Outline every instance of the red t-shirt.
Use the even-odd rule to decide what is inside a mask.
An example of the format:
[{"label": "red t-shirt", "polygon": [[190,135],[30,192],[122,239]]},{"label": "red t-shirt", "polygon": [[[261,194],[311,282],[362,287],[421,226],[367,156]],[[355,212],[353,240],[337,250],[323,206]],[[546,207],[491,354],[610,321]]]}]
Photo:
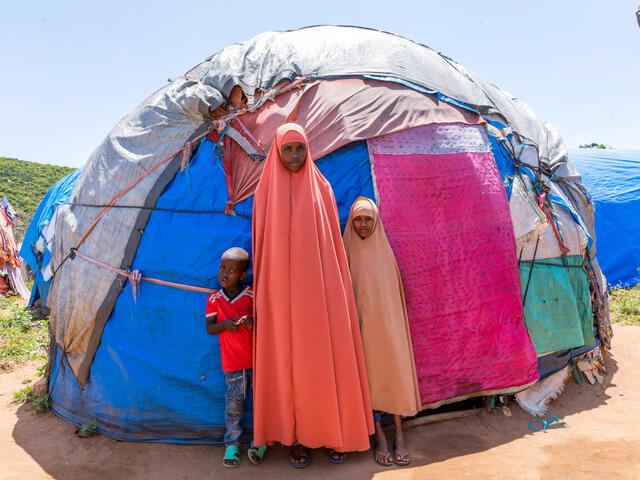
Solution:
[{"label": "red t-shirt", "polygon": [[[226,330],[219,334],[222,369],[226,372],[230,372],[252,368],[253,340],[253,331],[240,324],[236,333]],[[215,292],[207,299],[206,314],[207,319],[214,317],[218,323],[228,318],[239,318],[245,315],[253,316],[253,288],[247,285],[242,292],[231,300],[226,296],[222,289]]]}]

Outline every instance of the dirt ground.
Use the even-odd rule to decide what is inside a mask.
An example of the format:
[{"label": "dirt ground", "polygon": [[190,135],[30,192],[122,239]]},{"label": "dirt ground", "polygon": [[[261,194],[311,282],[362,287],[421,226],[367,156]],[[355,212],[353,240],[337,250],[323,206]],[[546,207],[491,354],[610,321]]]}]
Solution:
[{"label": "dirt ground", "polygon": [[296,471],[287,464],[285,447],[273,447],[260,467],[250,464],[244,455],[241,467],[230,471],[222,467],[223,447],[173,445],[120,442],[101,436],[85,439],[74,436],[75,427],[50,413],[34,416],[29,407],[12,404],[13,393],[22,387],[22,380],[33,377],[37,364],[31,362],[15,368],[10,373],[0,373],[0,478],[5,479],[168,479],[233,478],[237,479],[304,478],[311,480],[324,479],[461,479],[640,479],[640,376],[637,369],[640,364],[640,327],[617,325],[615,329],[614,348],[607,362],[607,375],[603,385],[581,387],[570,378],[563,394],[550,405],[549,412],[567,421],[569,428],[536,433],[528,429],[529,418],[515,405],[511,406],[512,416],[508,417],[498,410],[461,419],[407,429],[408,444],[414,459],[412,466],[384,468],[374,463],[371,452],[352,454],[344,465],[331,465],[322,451],[314,451],[312,464],[306,470]]}]

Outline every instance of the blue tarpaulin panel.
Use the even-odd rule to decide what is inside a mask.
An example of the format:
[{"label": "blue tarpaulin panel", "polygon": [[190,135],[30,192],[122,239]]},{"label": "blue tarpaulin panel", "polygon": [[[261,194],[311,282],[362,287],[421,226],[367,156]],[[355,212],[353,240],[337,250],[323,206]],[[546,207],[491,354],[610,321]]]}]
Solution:
[{"label": "blue tarpaulin panel", "polygon": [[498,142],[493,136],[488,135],[488,140],[489,138],[492,153],[507,194],[507,198],[510,198],[513,178],[515,171],[515,167],[514,163],[505,147]]},{"label": "blue tarpaulin panel", "polygon": [[67,175],[54,184],[54,185],[43,198],[37,208],[24,236],[20,252],[20,256],[24,259],[34,272],[35,276],[31,299],[29,305],[32,306],[34,301],[40,298],[42,306],[45,307],[51,280],[45,282],[40,271],[42,267],[48,263],[49,257],[48,247],[45,252],[45,261],[43,266],[43,258],[40,258],[34,247],[43,229],[51,220],[55,210],[58,206],[66,203],[71,195],[76,182],[82,170],[77,169]]},{"label": "blue tarpaulin panel", "polygon": [[640,283],[640,150],[579,149],[569,151],[570,158],[581,175],[585,186],[591,195],[595,206],[595,222],[597,258],[601,268],[610,286],[632,286]]},{"label": "blue tarpaulin panel", "polygon": [[[125,284],[102,335],[85,388],[81,391],[71,371],[59,354],[51,378],[52,409],[59,415],[77,424],[95,419],[100,433],[127,440],[187,443],[223,443],[225,382],[221,368],[218,338],[206,334],[204,311],[207,294],[175,289],[142,281],[135,302],[129,283]],[[157,208],[220,212],[216,213],[180,213],[154,210],[145,229],[132,267],[149,277],[218,289],[217,274],[220,256],[228,247],[239,246],[251,251],[251,220],[253,197],[235,205],[238,216],[223,215],[228,197],[226,181],[220,160],[214,161],[212,141],[203,140],[186,173],[178,173],[157,201]],[[342,225],[346,221],[351,203],[359,195],[374,198],[366,142],[355,142],[315,162],[333,187]]]}]

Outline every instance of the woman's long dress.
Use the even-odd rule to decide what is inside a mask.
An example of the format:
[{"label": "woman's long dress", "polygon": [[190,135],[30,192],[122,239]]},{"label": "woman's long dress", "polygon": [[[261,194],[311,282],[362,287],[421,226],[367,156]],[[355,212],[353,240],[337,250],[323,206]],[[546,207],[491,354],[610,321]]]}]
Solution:
[{"label": "woman's long dress", "polygon": [[[254,354],[254,441],[256,445],[277,442],[288,445],[295,441],[312,448],[325,446],[340,451],[363,451],[369,448],[369,436],[373,431],[370,400],[356,306],[340,230],[337,208],[331,187],[312,162],[304,130],[297,125],[285,124],[278,129],[255,194],[253,217],[253,256],[256,324]],[[297,132],[307,145],[307,156],[303,168],[296,174],[286,170],[280,161],[280,149],[284,135],[291,137],[291,132]]]}]

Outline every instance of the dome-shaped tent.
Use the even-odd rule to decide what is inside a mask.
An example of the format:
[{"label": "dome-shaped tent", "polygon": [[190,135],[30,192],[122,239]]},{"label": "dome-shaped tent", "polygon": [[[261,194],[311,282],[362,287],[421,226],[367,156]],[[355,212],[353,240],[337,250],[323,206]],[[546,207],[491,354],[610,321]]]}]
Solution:
[{"label": "dome-shaped tent", "polygon": [[[519,391],[538,379],[536,355],[595,344],[593,329],[595,317],[600,339],[607,344],[610,336],[601,276],[595,257],[592,207],[555,129],[537,118],[525,104],[435,51],[395,35],[361,28],[323,26],[287,32],[266,32],[243,44],[232,45],[157,91],[119,123],[86,162],[67,205],[59,206],[51,261],[57,270],[48,299],[57,351],[49,386],[54,412],[76,423],[96,418],[99,431],[119,438],[157,441],[220,442],[224,431],[224,387],[216,338],[204,334],[204,288],[217,288],[217,266],[221,252],[232,245],[250,249],[252,197],[275,128],[286,121],[296,121],[308,131],[312,156],[334,189],[343,224],[352,200],[361,195],[376,199],[403,277],[422,402],[426,408],[472,396]],[[201,292],[189,290],[175,284],[200,287]],[[140,285],[131,271],[142,272]],[[171,287],[144,278],[175,283]]]}]

